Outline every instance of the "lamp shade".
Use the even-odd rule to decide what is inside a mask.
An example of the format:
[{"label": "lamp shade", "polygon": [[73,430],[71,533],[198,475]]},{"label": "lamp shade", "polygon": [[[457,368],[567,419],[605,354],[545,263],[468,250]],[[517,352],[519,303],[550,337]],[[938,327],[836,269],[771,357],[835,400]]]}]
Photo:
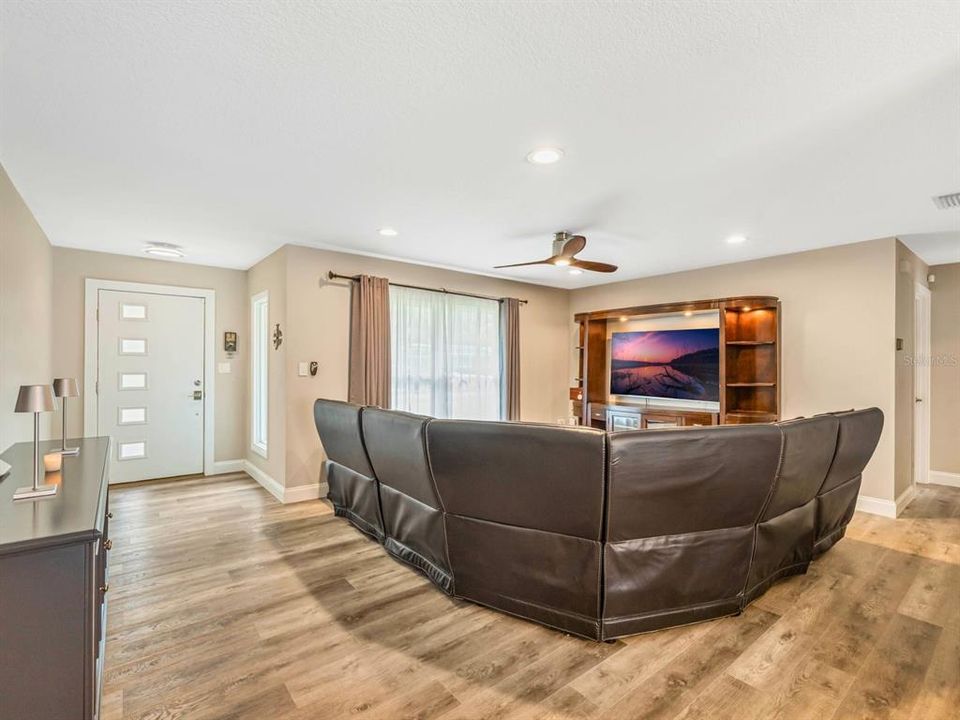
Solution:
[{"label": "lamp shade", "polygon": [[55,410],[55,401],[53,391],[50,385],[23,385],[20,388],[15,408],[15,412],[21,413],[34,412],[51,412]]},{"label": "lamp shade", "polygon": [[78,383],[75,378],[56,378],[53,382],[53,392],[56,397],[77,397],[80,395]]}]

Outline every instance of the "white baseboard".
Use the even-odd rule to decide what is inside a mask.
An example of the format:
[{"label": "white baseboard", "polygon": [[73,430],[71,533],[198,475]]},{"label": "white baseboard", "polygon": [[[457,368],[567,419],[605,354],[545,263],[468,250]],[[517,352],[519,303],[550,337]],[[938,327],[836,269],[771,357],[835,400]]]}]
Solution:
[{"label": "white baseboard", "polygon": [[856,510],[862,512],[890,518],[896,518],[897,512],[897,505],[895,501],[868,496],[860,495],[857,499]]},{"label": "white baseboard", "polygon": [[303,501],[320,499],[320,483],[314,483],[306,486],[298,486],[290,488],[285,488],[283,502],[286,503],[294,503]]},{"label": "white baseboard", "polygon": [[247,462],[243,459],[234,459],[236,460],[216,461],[213,463],[213,467],[203,474],[209,476],[241,472],[245,471],[244,463]]},{"label": "white baseboard", "polygon": [[242,470],[246,472],[280,502],[286,504],[318,499],[327,492],[326,483],[313,483],[308,485],[286,488],[276,480],[250,461],[242,460]]},{"label": "white baseboard", "polygon": [[284,489],[281,484],[254,464],[247,460],[243,460],[243,470],[246,472],[280,502],[284,502]]},{"label": "white baseboard", "polygon": [[956,473],[941,471],[929,470],[928,482],[934,484],[945,485],[955,487],[960,487],[960,473]]},{"label": "white baseboard", "polygon": [[911,484],[898,496],[895,502],[896,510],[896,516],[899,517],[902,513],[904,509],[917,495],[917,489],[915,484]]},{"label": "white baseboard", "polygon": [[867,513],[895,519],[902,513],[904,509],[917,495],[916,485],[912,484],[899,495],[895,501],[862,495],[858,496],[856,510]]}]

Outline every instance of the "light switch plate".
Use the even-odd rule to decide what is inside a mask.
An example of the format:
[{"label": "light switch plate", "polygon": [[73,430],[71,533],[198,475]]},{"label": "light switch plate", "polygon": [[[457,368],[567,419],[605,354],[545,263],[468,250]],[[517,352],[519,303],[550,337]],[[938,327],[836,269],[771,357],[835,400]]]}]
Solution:
[{"label": "light switch plate", "polygon": [[218,364],[218,374],[230,374],[232,371],[232,367],[230,362],[223,362]]},{"label": "light switch plate", "polygon": [[309,362],[298,362],[298,375],[301,377],[307,377],[309,374]]}]

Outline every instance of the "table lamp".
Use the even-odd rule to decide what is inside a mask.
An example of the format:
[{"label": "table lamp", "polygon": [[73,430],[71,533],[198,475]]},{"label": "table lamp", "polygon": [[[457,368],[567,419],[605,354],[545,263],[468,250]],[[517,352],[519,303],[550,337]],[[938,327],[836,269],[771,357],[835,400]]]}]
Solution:
[{"label": "table lamp", "polygon": [[53,382],[53,392],[56,397],[61,398],[62,426],[62,432],[61,447],[59,451],[62,455],[79,455],[80,447],[66,448],[66,398],[71,397],[79,397],[80,393],[78,384],[76,378],[56,378]]},{"label": "table lamp", "polygon": [[13,500],[30,499],[55,495],[58,489],[58,485],[52,484],[40,484],[44,472],[40,457],[39,438],[39,417],[41,412],[52,412],[55,408],[55,401],[51,385],[24,385],[20,388],[14,412],[21,413],[30,412],[34,413],[33,483],[33,487],[18,488],[13,495]]}]

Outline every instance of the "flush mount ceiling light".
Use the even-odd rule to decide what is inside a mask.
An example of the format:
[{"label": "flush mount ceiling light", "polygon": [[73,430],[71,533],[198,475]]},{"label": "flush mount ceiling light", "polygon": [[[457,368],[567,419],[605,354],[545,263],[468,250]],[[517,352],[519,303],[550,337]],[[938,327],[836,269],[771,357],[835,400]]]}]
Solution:
[{"label": "flush mount ceiling light", "polygon": [[729,244],[741,244],[746,241],[746,237],[742,235],[732,235],[727,238],[726,241]]},{"label": "flush mount ceiling light", "polygon": [[553,164],[561,160],[564,154],[562,149],[550,147],[537,148],[526,155],[527,161],[533,164],[544,165]]},{"label": "flush mount ceiling light", "polygon": [[582,274],[583,271],[577,268],[570,268],[567,272],[571,275],[577,275]]},{"label": "flush mount ceiling light", "polygon": [[170,258],[180,258],[184,257],[185,253],[179,246],[167,243],[161,243],[157,242],[146,245],[143,250],[147,254],[157,257]]},{"label": "flush mount ceiling light", "polygon": [[381,236],[390,237],[394,237],[399,235],[398,231],[392,227],[387,226],[379,229],[378,232]]}]

